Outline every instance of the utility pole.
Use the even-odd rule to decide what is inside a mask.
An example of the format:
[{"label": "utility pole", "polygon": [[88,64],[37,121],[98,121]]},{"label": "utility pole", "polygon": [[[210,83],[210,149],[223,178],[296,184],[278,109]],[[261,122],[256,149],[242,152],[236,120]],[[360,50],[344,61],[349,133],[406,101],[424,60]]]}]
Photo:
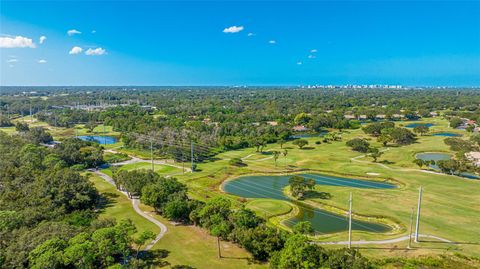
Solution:
[{"label": "utility pole", "polygon": [[420,187],[419,190],[419,195],[417,211],[416,225],[415,234],[415,242],[418,243],[419,241],[419,225],[421,209],[422,193],[422,187]]},{"label": "utility pole", "polygon": [[350,191],[349,208],[349,225],[348,242],[348,248],[351,248],[352,228],[352,194]]},{"label": "utility pole", "polygon": [[414,207],[411,208],[410,226],[409,240],[408,247],[409,250],[411,247],[412,236],[413,226],[414,211]]},{"label": "utility pole", "polygon": [[217,238],[217,242],[218,254],[218,258],[222,258],[221,253],[220,243],[220,239],[218,235]]},{"label": "utility pole", "polygon": [[182,174],[186,173],[185,172],[185,161],[183,148],[181,148],[182,156],[182,160],[181,158],[182,162]]},{"label": "utility pole", "polygon": [[32,114],[32,107],[30,103],[30,123],[34,122],[33,121]]},{"label": "utility pole", "polygon": [[191,142],[191,171],[194,172],[194,144],[195,143]]},{"label": "utility pole", "polygon": [[152,172],[154,172],[154,167],[153,152],[153,141],[150,137],[150,143],[151,159],[151,164]]}]

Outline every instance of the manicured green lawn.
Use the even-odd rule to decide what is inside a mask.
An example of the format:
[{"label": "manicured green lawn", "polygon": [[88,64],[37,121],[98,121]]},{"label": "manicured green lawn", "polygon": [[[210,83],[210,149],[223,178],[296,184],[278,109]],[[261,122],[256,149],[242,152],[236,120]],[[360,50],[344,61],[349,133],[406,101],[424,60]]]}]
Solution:
[{"label": "manicured green lawn", "polygon": [[144,231],[149,230],[157,234],[160,230],[157,226],[143,218],[134,211],[131,201],[123,194],[116,190],[115,187],[105,181],[101,178],[95,175],[90,175],[89,179],[95,186],[98,191],[106,198],[108,202],[105,208],[100,212],[100,218],[113,218],[119,221],[126,218],[131,219],[134,223],[137,229],[137,233],[140,233]]},{"label": "manicured green lawn", "polygon": [[246,207],[256,212],[259,216],[263,216],[269,218],[273,216],[281,215],[289,213],[293,208],[287,202],[273,199],[256,199],[246,203]]},{"label": "manicured green lawn", "polygon": [[[276,167],[273,158],[265,158],[271,155],[258,153],[252,148],[222,153],[218,155],[221,160],[197,164],[199,172],[176,176],[182,181],[188,184],[193,196],[200,199],[220,195],[219,186],[224,180],[245,174],[272,173],[282,173],[293,170],[308,169],[314,172],[327,173],[362,178],[368,178],[380,180],[389,179],[397,181],[400,188],[387,190],[318,186],[318,190],[329,192],[333,197],[328,200],[315,199],[313,202],[321,203],[347,210],[348,193],[352,190],[354,197],[354,209],[358,214],[380,216],[386,217],[401,224],[403,228],[400,234],[385,234],[354,232],[353,239],[379,240],[408,234],[411,208],[416,206],[419,186],[424,186],[424,191],[420,229],[420,233],[437,235],[454,241],[465,242],[480,241],[476,235],[480,234],[480,181],[445,175],[432,174],[423,172],[412,162],[417,152],[451,152],[443,141],[445,137],[427,135],[418,137],[417,143],[400,147],[388,147],[384,155],[379,158],[378,163],[372,163],[372,159],[367,157],[360,158],[356,161],[351,159],[363,154],[351,150],[345,145],[346,141],[356,137],[368,138],[372,145],[385,149],[373,139],[359,130],[348,130],[342,133],[343,141],[319,144],[313,144],[319,138],[307,138],[310,149],[299,149],[290,142],[283,146],[288,150],[286,158],[281,154]],[[459,248],[467,254],[480,254],[480,245],[474,244],[459,245],[454,248],[450,245],[436,244],[442,250]],[[434,131],[462,132],[449,128],[446,120],[434,118],[423,121],[438,124],[431,128]],[[246,156],[246,167],[235,167],[228,165],[228,159]],[[344,240],[348,237],[345,232],[327,238],[330,240]],[[279,145],[269,144],[264,151],[281,150]],[[424,250],[415,253],[430,253]],[[428,243],[421,243],[427,247]],[[402,125],[409,124],[405,121]],[[463,132],[466,139],[467,134]]]},{"label": "manicured green lawn", "polygon": [[[216,237],[212,237],[204,230],[198,227],[181,225],[175,226],[165,219],[155,213],[152,208],[141,204],[140,208],[156,218],[166,225],[168,230],[164,236],[152,249],[159,258],[163,256],[162,263],[165,262],[163,267],[168,268],[175,265],[188,265],[199,269],[203,268],[207,269],[212,268],[267,268],[266,264],[252,264],[250,261],[251,255],[243,249],[229,242],[221,242],[222,259],[217,258],[217,252]],[[158,234],[159,228],[139,215],[134,211],[131,203],[126,196],[116,190],[115,187],[106,182],[98,176],[90,175],[90,179],[100,193],[109,198],[110,201],[108,205],[100,214],[100,218],[114,218],[118,221],[127,218],[131,219],[137,227],[137,234],[148,229]]]}]

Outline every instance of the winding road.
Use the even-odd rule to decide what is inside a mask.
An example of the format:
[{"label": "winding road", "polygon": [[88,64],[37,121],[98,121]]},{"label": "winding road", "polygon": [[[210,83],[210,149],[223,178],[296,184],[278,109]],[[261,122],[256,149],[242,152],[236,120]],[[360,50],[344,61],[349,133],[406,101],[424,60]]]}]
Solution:
[{"label": "winding road", "polygon": [[[129,198],[126,192],[118,190],[122,193],[129,199],[132,201],[132,205],[135,212],[154,224],[160,228],[160,232],[157,234],[156,238],[149,243],[143,250],[146,251],[150,250],[160,239],[164,236],[168,229],[167,228],[164,224],[159,221],[146,213],[139,208],[140,201],[136,198]],[[105,174],[100,171],[92,169],[89,169],[89,171],[94,173],[102,178],[110,184],[114,186],[115,186],[115,184],[112,178],[106,174]]]}]

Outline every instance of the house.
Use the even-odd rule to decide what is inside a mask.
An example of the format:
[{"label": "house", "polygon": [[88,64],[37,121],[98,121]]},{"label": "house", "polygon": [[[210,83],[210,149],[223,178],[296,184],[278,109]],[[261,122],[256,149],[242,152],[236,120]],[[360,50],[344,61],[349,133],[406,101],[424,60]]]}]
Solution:
[{"label": "house", "polygon": [[355,115],[349,115],[347,114],[343,116],[345,117],[343,118],[348,119],[356,119]]},{"label": "house", "polygon": [[430,112],[430,114],[429,112],[430,116],[434,117],[438,116],[438,113],[436,112]]},{"label": "house", "polygon": [[296,125],[298,126],[294,126],[293,129],[292,127],[293,131],[297,132],[301,132],[308,131],[308,128],[304,127],[306,126],[300,125]]},{"label": "house", "polygon": [[267,124],[273,126],[277,126],[278,124],[278,122],[274,121],[267,121]]},{"label": "house", "polygon": [[403,118],[405,116],[401,114],[394,114],[393,113],[392,118],[399,119]]},{"label": "house", "polygon": [[376,115],[376,118],[379,119],[385,119],[386,117],[386,115],[384,114],[380,114]]},{"label": "house", "polygon": [[465,157],[469,160],[476,166],[480,167],[480,152],[472,152],[465,153]]}]

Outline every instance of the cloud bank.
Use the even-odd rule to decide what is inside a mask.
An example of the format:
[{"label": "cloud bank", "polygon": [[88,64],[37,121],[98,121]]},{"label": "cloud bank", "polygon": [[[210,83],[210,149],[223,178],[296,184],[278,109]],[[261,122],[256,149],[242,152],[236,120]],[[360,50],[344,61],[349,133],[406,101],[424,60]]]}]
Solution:
[{"label": "cloud bank", "polygon": [[16,36],[14,37],[0,37],[0,48],[34,48],[36,47],[32,40],[32,39],[26,37],[20,36]]}]

